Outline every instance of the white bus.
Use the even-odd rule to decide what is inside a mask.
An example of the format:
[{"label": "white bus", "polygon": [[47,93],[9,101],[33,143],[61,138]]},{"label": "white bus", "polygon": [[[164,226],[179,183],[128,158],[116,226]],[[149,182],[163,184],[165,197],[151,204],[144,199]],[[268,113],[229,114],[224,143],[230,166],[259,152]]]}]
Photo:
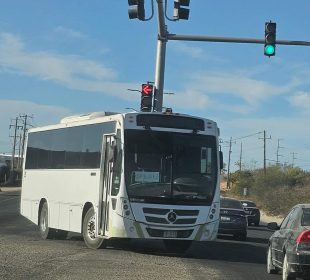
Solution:
[{"label": "white bus", "polygon": [[49,238],[65,237],[68,232],[82,233],[87,246],[94,249],[106,246],[108,239],[115,238],[142,238],[163,240],[167,248],[187,248],[193,240],[199,241],[214,240],[217,235],[219,220],[220,183],[219,175],[222,164],[222,155],[219,151],[219,129],[214,121],[182,114],[166,113],[130,113],[122,114],[101,112],[63,119],[59,124],[30,129],[28,135],[21,194],[21,214],[38,225],[40,234],[44,239]]}]

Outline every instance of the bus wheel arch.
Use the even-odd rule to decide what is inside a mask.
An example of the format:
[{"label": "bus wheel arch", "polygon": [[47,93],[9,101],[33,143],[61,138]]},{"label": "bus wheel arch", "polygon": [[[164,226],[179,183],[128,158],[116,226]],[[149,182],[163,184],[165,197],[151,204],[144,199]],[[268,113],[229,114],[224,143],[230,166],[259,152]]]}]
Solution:
[{"label": "bus wheel arch", "polygon": [[42,239],[50,239],[54,238],[55,234],[55,229],[49,227],[48,216],[48,205],[46,199],[42,198],[40,202],[39,207],[38,219],[38,223],[39,233]]},{"label": "bus wheel arch", "polygon": [[86,246],[92,249],[97,249],[106,247],[107,240],[104,239],[100,237],[95,237],[95,229],[96,227],[94,223],[95,223],[95,213],[93,205],[90,203],[86,203],[83,210],[82,231],[82,233]]},{"label": "bus wheel arch", "polygon": [[81,233],[83,233],[83,223],[85,216],[87,212],[90,208],[93,208],[93,204],[90,202],[86,202],[84,205],[82,214],[81,229]]}]

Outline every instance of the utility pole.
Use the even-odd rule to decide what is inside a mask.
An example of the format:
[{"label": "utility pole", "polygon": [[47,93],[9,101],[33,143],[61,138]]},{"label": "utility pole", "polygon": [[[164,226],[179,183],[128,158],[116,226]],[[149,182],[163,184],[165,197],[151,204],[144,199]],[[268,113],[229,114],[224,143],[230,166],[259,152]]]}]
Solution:
[{"label": "utility pole", "polygon": [[22,115],[20,115],[20,118],[24,120],[22,120],[23,124],[23,131],[22,142],[21,155],[20,166],[19,166],[21,169],[23,162],[24,156],[25,142],[26,138],[26,134],[28,130],[28,126],[31,125],[27,122],[28,120],[28,118],[33,118],[33,115],[30,116],[26,114]]},{"label": "utility pole", "polygon": [[280,148],[284,148],[285,147],[280,147],[280,140],[284,140],[282,139],[278,139],[277,150],[277,155],[276,164],[279,165],[279,157],[284,156],[279,154],[279,150]]},{"label": "utility pole", "polygon": [[9,128],[14,128],[14,136],[9,136],[12,137],[13,137],[13,144],[11,160],[10,176],[9,181],[12,182],[14,181],[14,177],[15,163],[16,143],[17,145],[17,130],[23,127],[18,125],[19,119],[17,116],[15,119],[15,124],[10,125]]},{"label": "utility pole", "polygon": [[270,138],[266,138],[266,132],[264,129],[263,134],[265,136],[262,136],[264,137],[259,139],[263,139],[264,143],[264,149],[263,147],[264,154],[263,161],[264,175],[266,175],[266,139],[271,139],[271,136],[268,137]]},{"label": "utility pole", "polygon": [[232,150],[231,152],[232,142],[232,138],[231,136],[229,143],[229,157],[228,164],[227,179],[227,189],[230,189],[230,168],[231,154]]},{"label": "utility pole", "polygon": [[290,153],[292,154],[292,167],[294,167],[295,158],[296,159],[298,159],[294,156],[298,154],[294,152]]},{"label": "utility pole", "polygon": [[242,141],[241,143],[240,152],[239,166],[239,170],[241,173],[242,165]]}]

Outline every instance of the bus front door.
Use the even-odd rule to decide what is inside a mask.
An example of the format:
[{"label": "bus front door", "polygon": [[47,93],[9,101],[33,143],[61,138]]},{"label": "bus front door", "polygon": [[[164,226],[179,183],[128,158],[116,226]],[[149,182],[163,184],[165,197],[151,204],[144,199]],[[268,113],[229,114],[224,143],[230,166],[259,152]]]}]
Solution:
[{"label": "bus front door", "polygon": [[98,222],[99,220],[98,231],[99,235],[104,236],[108,236],[109,226],[109,214],[111,206],[111,187],[113,171],[113,166],[115,151],[115,135],[104,135],[103,144],[103,155],[101,165],[101,184],[99,197],[100,197],[99,201]]}]

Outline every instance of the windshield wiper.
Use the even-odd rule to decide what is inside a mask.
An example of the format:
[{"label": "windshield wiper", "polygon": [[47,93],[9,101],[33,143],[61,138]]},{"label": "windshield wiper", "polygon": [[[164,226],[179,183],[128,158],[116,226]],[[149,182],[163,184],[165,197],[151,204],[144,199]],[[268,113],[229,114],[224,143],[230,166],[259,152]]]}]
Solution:
[{"label": "windshield wiper", "polygon": [[203,196],[195,194],[182,194],[178,195],[174,195],[173,198],[180,200],[198,200],[207,199],[207,197],[205,196]]}]

